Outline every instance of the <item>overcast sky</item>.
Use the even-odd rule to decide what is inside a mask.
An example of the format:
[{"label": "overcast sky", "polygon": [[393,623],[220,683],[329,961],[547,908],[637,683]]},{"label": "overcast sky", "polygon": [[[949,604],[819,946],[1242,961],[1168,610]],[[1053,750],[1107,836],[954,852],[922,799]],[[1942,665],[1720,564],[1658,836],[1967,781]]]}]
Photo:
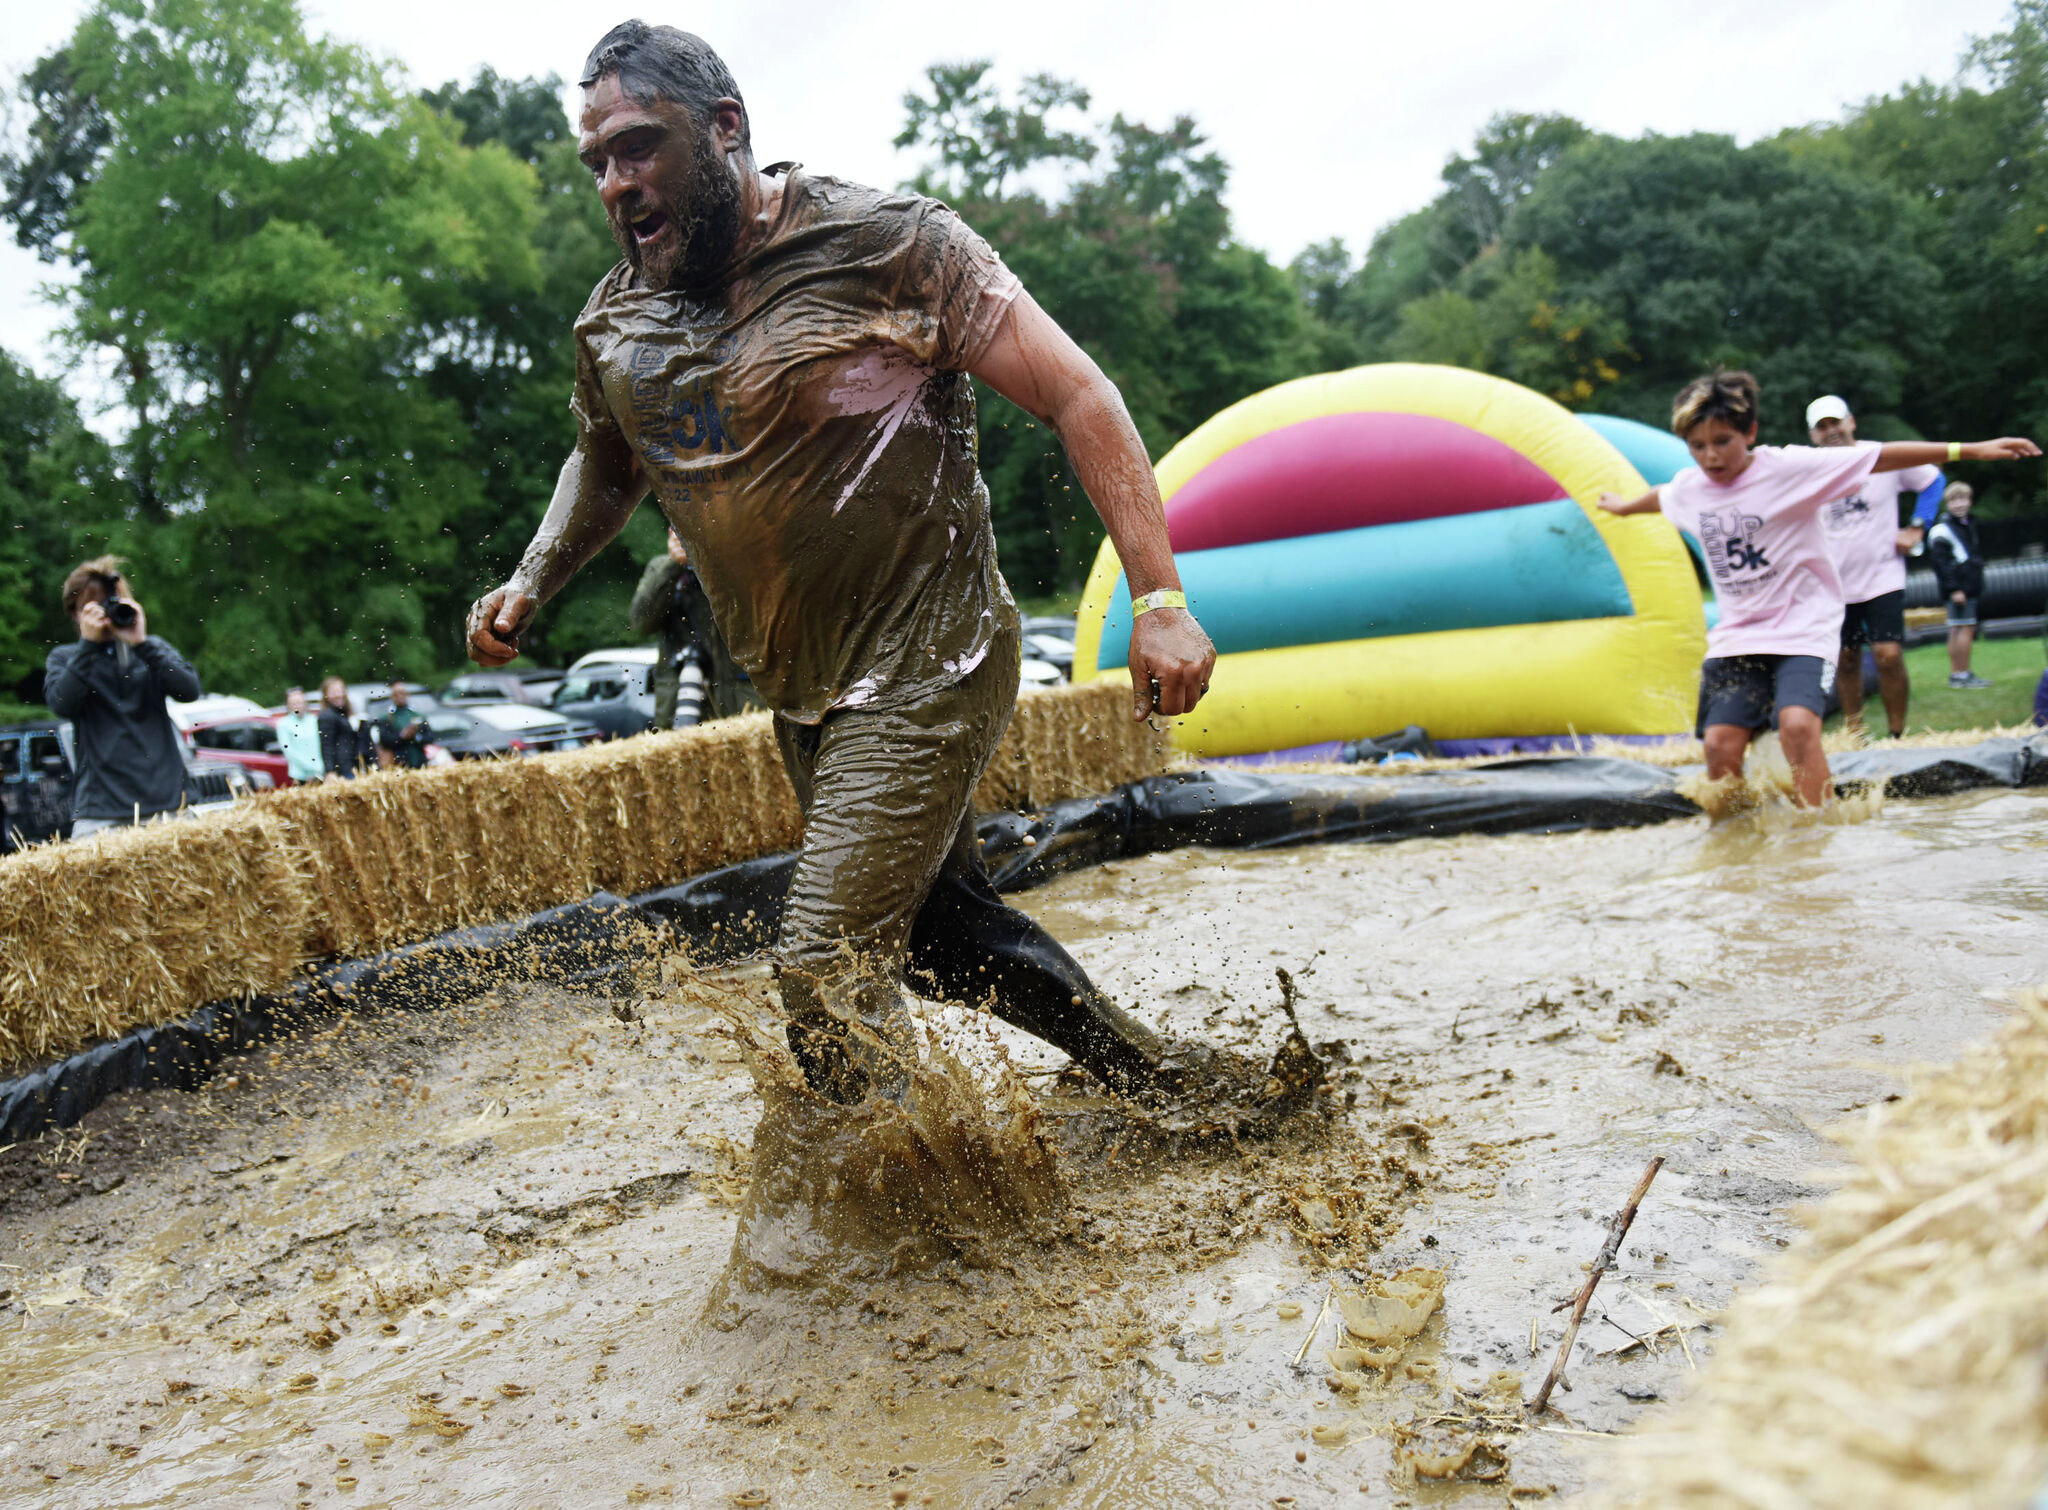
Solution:
[{"label": "overcast sky", "polygon": [[[2001,26],[2008,0],[1870,0],[1465,0],[1462,4],[1303,0],[981,0],[759,0],[745,8],[641,7],[644,18],[702,29],[731,65],[748,103],[761,162],[787,157],[858,181],[896,182],[915,166],[889,145],[901,122],[901,98],[931,62],[991,57],[1006,80],[1048,71],[1088,87],[1099,115],[1119,112],[1155,123],[1192,113],[1233,168],[1230,197],[1239,234],[1284,262],[1307,244],[1339,235],[1360,249],[1378,227],[1433,197],[1441,168],[1496,111],[1566,112],[1608,133],[1729,132],[1744,141],[1838,113],[1842,107],[1920,77],[1950,78],[1967,38]],[[313,28],[366,45],[426,86],[469,75],[486,63],[508,77],[554,72],[569,80],[606,23],[603,11],[537,0],[326,0],[306,6]],[[52,273],[7,240],[0,250],[0,344],[54,375],[65,359],[50,337],[59,315],[35,291]],[[10,90],[22,67],[64,39],[86,6],[79,0],[21,0],[0,23],[0,67]]]}]

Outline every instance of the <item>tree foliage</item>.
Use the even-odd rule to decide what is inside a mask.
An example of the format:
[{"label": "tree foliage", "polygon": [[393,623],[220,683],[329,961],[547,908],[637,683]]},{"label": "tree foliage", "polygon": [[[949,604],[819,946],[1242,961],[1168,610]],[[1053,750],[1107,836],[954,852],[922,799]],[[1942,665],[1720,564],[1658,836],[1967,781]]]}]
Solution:
[{"label": "tree foliage", "polygon": [[[1224,196],[1229,170],[1188,116],[1160,129],[1116,114],[1105,122],[1066,121],[1088,108],[1089,94],[1074,84],[1041,76],[1030,78],[1007,102],[988,77],[988,62],[936,65],[927,71],[928,92],[908,96],[900,145],[924,149],[930,159],[916,187],[944,196],[995,245],[1026,287],[1118,383],[1138,429],[1154,458],[1215,411],[1270,384],[1316,369],[1318,354],[1310,317],[1284,271],[1234,237]],[[1039,594],[1080,585],[1103,533],[1053,434],[991,393],[982,393],[980,455],[991,489],[1002,565],[1017,591]]]},{"label": "tree foliage", "polygon": [[[217,685],[271,697],[288,681],[443,669],[458,660],[463,607],[510,568],[536,525],[570,443],[571,319],[615,256],[555,80],[478,76],[413,94],[366,54],[309,33],[294,0],[99,0],[64,43],[22,74],[13,137],[0,157],[0,208],[19,243],[76,273],[65,299],[71,345],[118,389],[120,439],[100,440],[55,385],[0,357],[0,688],[19,683],[68,630],[54,600],[64,569],[88,552],[123,551],[153,616]],[[918,186],[950,200],[1116,381],[1154,458],[1223,406],[1299,373],[1392,359],[1454,363],[1507,376],[1567,403],[1661,422],[1676,387],[1713,363],[1745,364],[1764,378],[1766,439],[1798,439],[1801,404],[1818,391],[1844,392],[1872,434],[2048,433],[2048,0],[2019,0],[2005,29],[1974,44],[1951,81],[1911,83],[1822,123],[1749,145],[1712,135],[1618,139],[1561,116],[1501,113],[1446,164],[1438,197],[1373,234],[1361,256],[1340,239],[1309,247],[1284,271],[1236,235],[1226,203],[1230,170],[1188,116],[1159,126],[1108,113],[1078,83],[1039,74],[1006,91],[983,62],[935,64],[906,99],[899,145],[918,154]],[[981,441],[1005,572],[1024,594],[1072,589],[1085,575],[1101,533],[1054,436],[992,395],[983,395]],[[535,655],[562,658],[619,636],[638,560],[660,547],[659,522],[648,512],[552,606],[529,640]],[[2041,467],[1987,472],[1987,513],[2041,508]]]},{"label": "tree foliage", "polygon": [[122,496],[104,500],[102,524],[151,584],[153,617],[216,682],[272,689],[319,674],[420,674],[456,659],[462,606],[523,547],[569,439],[567,318],[611,260],[600,221],[561,190],[574,168],[554,81],[508,85],[492,76],[424,98],[402,94],[362,52],[308,35],[292,0],[104,0],[25,82],[32,124],[4,174],[17,235],[78,271],[69,307],[72,340],[109,361],[133,425],[120,449]]}]

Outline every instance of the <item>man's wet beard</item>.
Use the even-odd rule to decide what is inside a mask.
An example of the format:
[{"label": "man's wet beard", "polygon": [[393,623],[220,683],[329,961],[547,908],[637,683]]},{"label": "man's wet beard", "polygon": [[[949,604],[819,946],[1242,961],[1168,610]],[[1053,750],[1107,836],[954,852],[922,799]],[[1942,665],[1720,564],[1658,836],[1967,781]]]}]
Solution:
[{"label": "man's wet beard", "polygon": [[700,289],[711,285],[730,260],[738,239],[742,209],[741,189],[731,159],[718,152],[707,138],[699,140],[693,152],[693,181],[688,213],[666,199],[644,198],[634,201],[630,208],[650,207],[668,216],[669,227],[654,247],[641,247],[620,211],[608,215],[610,228],[627,261],[646,286],[655,289]]}]

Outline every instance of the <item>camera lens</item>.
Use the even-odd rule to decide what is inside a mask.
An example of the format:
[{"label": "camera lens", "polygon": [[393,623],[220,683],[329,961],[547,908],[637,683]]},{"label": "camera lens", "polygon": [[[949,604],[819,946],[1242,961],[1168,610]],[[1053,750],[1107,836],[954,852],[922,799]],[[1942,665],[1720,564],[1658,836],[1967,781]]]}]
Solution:
[{"label": "camera lens", "polygon": [[109,623],[117,628],[124,629],[133,627],[137,620],[137,608],[131,601],[115,599],[105,603],[105,612]]}]

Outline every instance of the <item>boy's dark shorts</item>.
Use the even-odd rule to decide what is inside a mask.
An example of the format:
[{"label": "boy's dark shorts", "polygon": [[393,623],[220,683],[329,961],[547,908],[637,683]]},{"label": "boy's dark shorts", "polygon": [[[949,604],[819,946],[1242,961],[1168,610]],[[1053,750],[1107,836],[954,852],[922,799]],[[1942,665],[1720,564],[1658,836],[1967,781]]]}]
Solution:
[{"label": "boy's dark shorts", "polygon": [[1970,596],[1961,603],[1957,603],[1952,597],[1945,599],[1947,618],[1947,624],[1950,628],[1973,627],[1978,624],[1978,597]]},{"label": "boy's dark shorts", "polygon": [[1825,716],[1827,694],[1833,687],[1835,662],[1814,656],[1766,654],[1707,658],[1702,666],[1697,732],[1703,737],[1706,727],[1717,724],[1734,725],[1756,732],[1776,726],[1776,712],[1788,706],[1807,708],[1818,716]]},{"label": "boy's dark shorts", "polygon": [[1865,601],[1846,603],[1841,642],[1846,650],[1876,643],[1900,643],[1904,637],[1904,589],[1899,589]]}]

